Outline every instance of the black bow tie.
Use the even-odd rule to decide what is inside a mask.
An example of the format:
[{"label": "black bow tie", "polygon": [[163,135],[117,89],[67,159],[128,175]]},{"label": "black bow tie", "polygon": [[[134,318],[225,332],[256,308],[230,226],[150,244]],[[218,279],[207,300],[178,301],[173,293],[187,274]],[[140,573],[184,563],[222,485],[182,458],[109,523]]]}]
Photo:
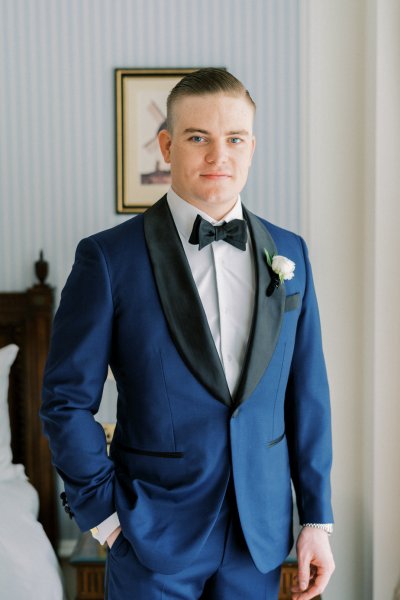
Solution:
[{"label": "black bow tie", "polygon": [[197,214],[192,231],[188,242],[194,245],[198,244],[200,250],[214,241],[224,240],[226,242],[243,251],[246,249],[247,235],[247,226],[245,221],[240,219],[235,219],[229,222],[225,222],[220,225],[215,226],[203,218]]}]

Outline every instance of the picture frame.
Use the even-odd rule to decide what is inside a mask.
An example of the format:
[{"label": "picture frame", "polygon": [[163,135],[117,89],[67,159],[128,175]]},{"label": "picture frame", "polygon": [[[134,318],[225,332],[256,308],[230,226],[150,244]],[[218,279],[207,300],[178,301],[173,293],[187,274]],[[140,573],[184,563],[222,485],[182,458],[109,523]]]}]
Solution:
[{"label": "picture frame", "polygon": [[167,192],[170,186],[170,173],[169,166],[163,160],[158,144],[157,134],[165,126],[166,114],[166,100],[170,91],[183,76],[199,68],[154,68],[150,69],[118,68],[115,72],[116,96],[117,194],[116,213],[142,213]]}]

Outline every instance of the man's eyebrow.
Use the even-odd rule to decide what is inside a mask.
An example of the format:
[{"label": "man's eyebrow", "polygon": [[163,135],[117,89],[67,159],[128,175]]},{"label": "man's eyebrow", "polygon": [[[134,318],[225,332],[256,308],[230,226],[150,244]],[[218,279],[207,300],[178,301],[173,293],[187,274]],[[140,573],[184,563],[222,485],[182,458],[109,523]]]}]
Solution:
[{"label": "man's eyebrow", "polygon": [[[207,135],[211,134],[210,133],[209,131],[201,129],[202,128],[194,128],[190,127],[192,128],[186,128],[183,133],[185,134],[192,133],[201,133]],[[225,135],[229,136],[240,135],[245,136],[250,134],[248,130],[239,130],[237,131],[230,131],[225,134]]]},{"label": "man's eyebrow", "polygon": [[247,130],[240,130],[236,131],[231,131],[226,134],[226,135],[230,135],[232,136],[236,135],[247,136],[245,135],[250,135],[250,132]]},{"label": "man's eyebrow", "polygon": [[188,133],[198,133],[209,134],[209,132],[200,128],[186,128],[183,133],[185,134]]}]

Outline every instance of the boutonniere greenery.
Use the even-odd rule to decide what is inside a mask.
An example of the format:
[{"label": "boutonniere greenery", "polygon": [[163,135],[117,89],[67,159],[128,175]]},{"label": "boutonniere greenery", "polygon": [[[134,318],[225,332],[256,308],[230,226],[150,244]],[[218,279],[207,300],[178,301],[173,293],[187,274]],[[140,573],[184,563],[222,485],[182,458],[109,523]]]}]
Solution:
[{"label": "boutonniere greenery", "polygon": [[267,265],[269,269],[271,277],[271,282],[267,290],[267,296],[271,296],[274,291],[286,280],[291,280],[294,276],[295,264],[292,260],[280,255],[275,255],[271,256],[268,251],[264,248]]}]

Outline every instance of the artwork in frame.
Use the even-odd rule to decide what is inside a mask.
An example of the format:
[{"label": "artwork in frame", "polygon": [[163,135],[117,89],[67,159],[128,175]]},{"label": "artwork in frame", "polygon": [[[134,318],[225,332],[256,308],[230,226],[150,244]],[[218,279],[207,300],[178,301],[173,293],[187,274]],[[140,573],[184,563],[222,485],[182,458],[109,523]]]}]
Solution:
[{"label": "artwork in frame", "polygon": [[184,75],[198,69],[194,68],[141,69],[116,69],[117,155],[117,213],[140,213],[147,209],[167,191],[170,185],[170,167],[164,161],[158,146],[158,132],[166,126],[166,102],[169,92]]}]

